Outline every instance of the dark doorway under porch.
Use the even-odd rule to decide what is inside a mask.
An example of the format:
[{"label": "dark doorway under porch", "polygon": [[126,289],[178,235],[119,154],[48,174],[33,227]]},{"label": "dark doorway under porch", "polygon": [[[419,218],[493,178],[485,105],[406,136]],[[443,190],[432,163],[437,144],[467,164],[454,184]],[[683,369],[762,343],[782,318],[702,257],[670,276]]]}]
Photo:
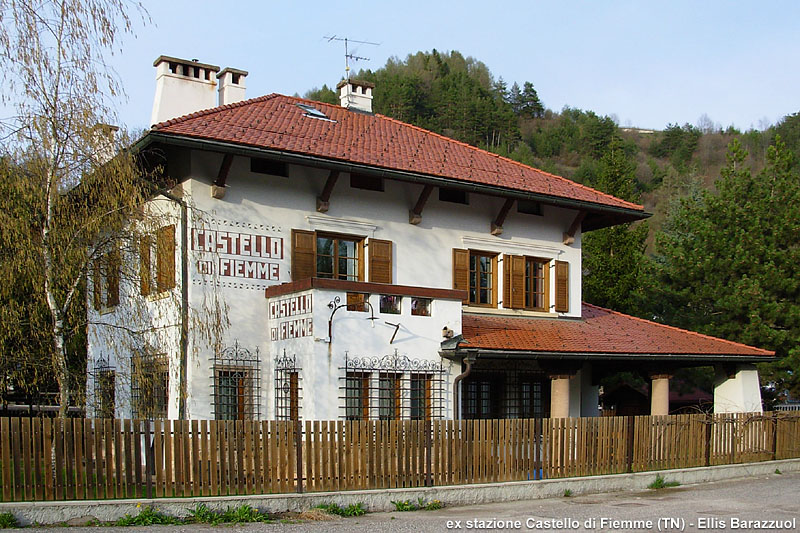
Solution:
[{"label": "dark doorway under porch", "polygon": [[472,372],[461,382],[461,400],[460,411],[463,419],[510,419],[550,417],[550,379],[537,368],[495,369],[497,368],[473,368]]}]

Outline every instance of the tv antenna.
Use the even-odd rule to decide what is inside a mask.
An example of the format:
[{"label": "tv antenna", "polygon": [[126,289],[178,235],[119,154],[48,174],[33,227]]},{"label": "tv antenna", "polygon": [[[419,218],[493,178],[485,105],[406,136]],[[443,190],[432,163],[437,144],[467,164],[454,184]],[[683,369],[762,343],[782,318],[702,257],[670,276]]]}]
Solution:
[{"label": "tv antenna", "polygon": [[324,36],[323,38],[328,40],[328,42],[335,41],[344,42],[345,54],[345,66],[346,64],[345,73],[346,71],[345,79],[349,79],[350,66],[350,62],[363,61],[369,61],[369,58],[356,55],[355,54],[357,50],[350,51],[349,47],[349,43],[365,44],[368,45],[379,46],[381,43],[349,39],[346,37],[340,37],[336,35]]}]

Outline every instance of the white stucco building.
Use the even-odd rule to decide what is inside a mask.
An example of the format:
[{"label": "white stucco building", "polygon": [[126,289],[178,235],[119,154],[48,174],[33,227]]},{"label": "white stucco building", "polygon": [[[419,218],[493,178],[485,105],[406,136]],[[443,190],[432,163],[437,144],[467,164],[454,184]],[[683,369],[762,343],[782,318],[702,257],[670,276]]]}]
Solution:
[{"label": "white stucco building", "polygon": [[148,209],[159,221],[142,227],[140,242],[121,254],[132,276],[96,273],[89,334],[90,414],[124,417],[310,419],[596,416],[599,376],[631,368],[651,379],[653,413],[666,414],[669,376],[679,366],[717,364],[719,411],[761,410],[757,374],[752,364],[770,357],[770,352],[660,325],[581,303],[581,233],[646,217],[642,207],[416,127],[371,112],[372,85],[357,81],[340,82],[341,107],[274,94],[245,101],[245,71],[161,56],[156,62],[157,79],[152,128],[135,146],[145,169],[163,168],[164,194],[155,195]]}]

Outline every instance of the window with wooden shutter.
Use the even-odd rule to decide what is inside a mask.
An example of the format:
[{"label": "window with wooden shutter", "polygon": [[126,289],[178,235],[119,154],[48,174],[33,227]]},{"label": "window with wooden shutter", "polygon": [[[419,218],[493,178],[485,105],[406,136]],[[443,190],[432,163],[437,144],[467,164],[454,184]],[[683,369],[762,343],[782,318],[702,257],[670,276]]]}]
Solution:
[{"label": "window with wooden shutter", "polygon": [[105,302],[108,307],[112,307],[118,305],[120,301],[120,280],[121,258],[120,250],[116,248],[106,255],[106,260],[105,264],[106,270],[105,276],[106,290],[106,300]]},{"label": "window with wooden shutter", "polygon": [[549,312],[549,259],[521,256],[505,255],[503,260],[504,264],[504,308],[525,309],[545,312]]},{"label": "window with wooden shutter", "polygon": [[315,277],[353,281],[363,281],[365,268],[364,253],[364,238],[348,235],[317,232],[315,246],[316,268]]},{"label": "window with wooden shutter", "polygon": [[156,241],[156,286],[158,293],[175,287],[176,278],[175,269],[175,224],[159,228]]},{"label": "window with wooden shutter", "polygon": [[316,260],[315,255],[316,235],[314,231],[292,230],[292,281],[310,278],[316,276]]},{"label": "window with wooden shutter", "polygon": [[139,266],[140,284],[140,294],[144,296],[149,295],[152,291],[151,253],[151,237],[148,235],[142,237],[139,243],[139,248],[140,262]]},{"label": "window with wooden shutter", "polygon": [[525,270],[524,282],[525,286],[524,297],[524,308],[544,312],[549,312],[549,270],[549,260],[536,258],[527,257],[524,264]]},{"label": "window with wooden shutter", "polygon": [[120,250],[117,247],[93,262],[92,283],[93,301],[93,305],[96,310],[106,310],[119,304],[120,300],[120,280],[121,258]]},{"label": "window with wooden shutter", "polygon": [[370,239],[368,248],[369,250],[369,282],[392,284],[392,276],[392,242],[387,240]]},{"label": "window with wooden shutter", "polygon": [[555,261],[555,308],[556,312],[569,312],[569,265],[567,262],[559,261]]},{"label": "window with wooden shutter", "polygon": [[364,293],[350,292],[346,293],[347,307],[348,311],[364,312],[368,312],[368,306],[367,304],[369,295]]},{"label": "window with wooden shutter", "polygon": [[469,294],[468,298],[470,305],[486,307],[497,307],[497,254],[488,252],[470,251],[469,253],[469,274],[468,278],[469,288]]},{"label": "window with wooden shutter", "polygon": [[[459,249],[453,249],[453,289],[458,290],[469,291],[469,250]],[[465,303],[469,302],[467,297],[464,302]]]}]

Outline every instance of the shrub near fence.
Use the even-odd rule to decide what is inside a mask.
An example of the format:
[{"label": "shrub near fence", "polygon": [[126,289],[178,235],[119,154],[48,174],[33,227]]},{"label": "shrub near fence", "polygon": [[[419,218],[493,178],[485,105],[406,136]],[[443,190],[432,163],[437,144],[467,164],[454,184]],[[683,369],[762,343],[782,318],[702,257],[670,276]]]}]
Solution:
[{"label": "shrub near fence", "polygon": [[174,421],[0,418],[0,493],[3,501],[95,499],[233,495],[430,486],[606,474],[800,457],[800,416],[793,413],[652,416],[549,419],[449,421],[306,421],[301,423],[273,421]]}]

